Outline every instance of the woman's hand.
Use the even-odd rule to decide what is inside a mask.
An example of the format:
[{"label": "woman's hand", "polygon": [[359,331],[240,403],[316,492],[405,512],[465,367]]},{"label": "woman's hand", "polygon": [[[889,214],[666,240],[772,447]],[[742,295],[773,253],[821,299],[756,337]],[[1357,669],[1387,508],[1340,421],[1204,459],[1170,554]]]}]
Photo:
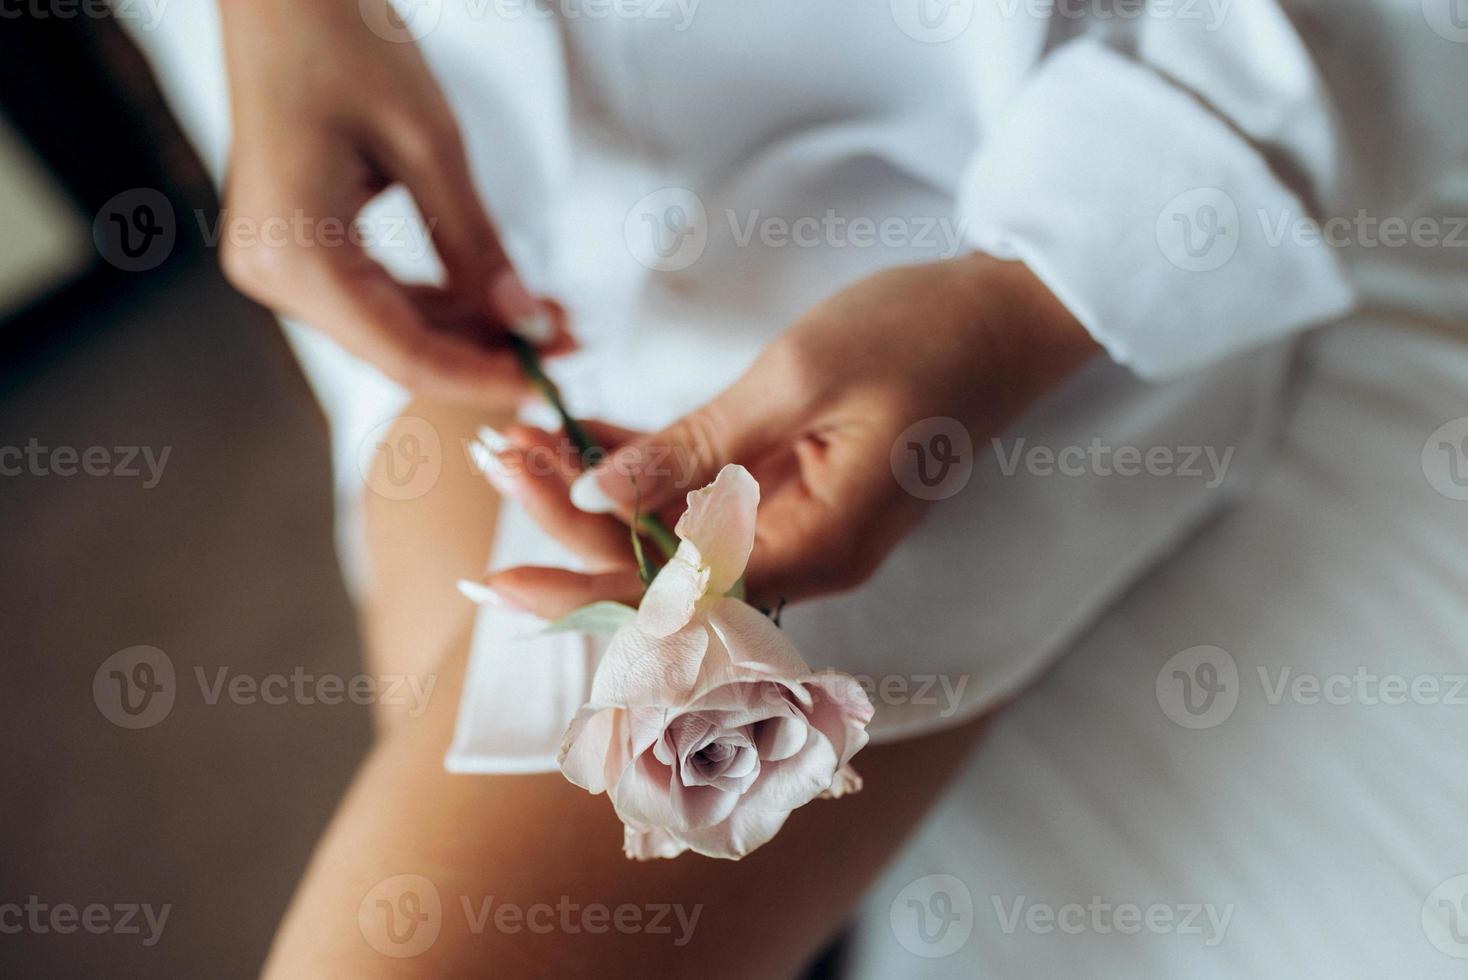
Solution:
[{"label": "woman's hand", "polygon": [[900,487],[890,465],[892,445],[909,426],[924,419],[949,416],[965,425],[977,446],[1004,428],[1040,395],[1064,379],[1100,350],[1082,326],[1023,264],[976,254],[959,260],[886,270],[842,291],[804,316],[764,351],[745,375],[709,403],[658,434],[637,436],[597,426],[596,435],[615,450],[607,461],[587,474],[522,463],[558,458],[550,435],[526,429],[511,433],[518,450],[494,479],[502,491],[517,496],[548,531],[588,559],[591,576],[550,569],[510,569],[485,580],[503,601],[552,617],[598,598],[632,599],[638,594],[624,526],[602,509],[628,519],[635,505],[675,520],[687,492],[709,483],[726,462],[749,466],[762,486],[757,542],[746,577],[750,596],[766,604],[851,589],[868,577],[929,506]]},{"label": "woman's hand", "polygon": [[[454,117],[415,44],[386,40],[368,27],[369,13],[389,24],[388,0],[223,0],[221,8],[233,106],[234,150],[227,196],[227,228],[253,229],[252,245],[226,239],[221,260],[230,279],[244,292],[279,311],[309,322],[404,385],[442,398],[496,408],[524,389],[514,356],[502,346],[504,325],[539,319],[552,352],[567,344],[557,309],[532,297],[518,281],[477,194]],[[446,288],[403,286],[343,234],[367,202],[394,182],[406,185],[432,232],[433,244],[447,272]],[[303,228],[263,241],[268,228]]]}]

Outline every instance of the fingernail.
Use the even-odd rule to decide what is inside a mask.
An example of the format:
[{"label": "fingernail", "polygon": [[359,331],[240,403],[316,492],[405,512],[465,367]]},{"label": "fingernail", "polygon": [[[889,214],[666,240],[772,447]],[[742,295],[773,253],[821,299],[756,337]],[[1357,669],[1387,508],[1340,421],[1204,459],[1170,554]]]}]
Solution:
[{"label": "fingernail", "polygon": [[556,331],[550,316],[542,312],[514,321],[512,328],[515,333],[532,346],[544,346],[554,339]]},{"label": "fingernail", "polygon": [[573,483],[570,489],[570,498],[574,506],[585,513],[596,514],[612,513],[618,509],[618,505],[602,488],[597,478],[598,474],[597,470],[590,470],[580,475]]},{"label": "fingernail", "polygon": [[459,580],[457,584],[458,590],[467,598],[477,604],[488,606],[493,608],[514,609],[521,608],[501,594],[481,582],[470,580]]},{"label": "fingernail", "polygon": [[505,270],[494,279],[490,287],[490,299],[501,316],[508,322],[515,323],[542,313],[542,305],[529,290],[513,270]]},{"label": "fingernail", "polygon": [[[469,442],[469,452],[476,466],[501,496],[512,497],[519,493],[519,483],[514,472],[504,458],[511,452],[509,441],[491,429],[480,429],[480,442]],[[486,438],[487,434],[498,438]],[[505,449],[496,449],[502,445]]]},{"label": "fingernail", "polygon": [[481,426],[477,431],[478,438],[491,453],[498,454],[510,451],[514,447],[509,438],[490,426]]}]

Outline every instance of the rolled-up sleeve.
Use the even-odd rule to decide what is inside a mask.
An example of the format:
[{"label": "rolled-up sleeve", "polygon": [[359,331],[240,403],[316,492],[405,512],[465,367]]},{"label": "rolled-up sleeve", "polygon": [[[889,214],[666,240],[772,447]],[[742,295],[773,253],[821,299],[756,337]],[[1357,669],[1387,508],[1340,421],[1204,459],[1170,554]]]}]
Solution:
[{"label": "rolled-up sleeve", "polygon": [[[1443,85],[1468,85],[1468,47],[1441,37],[1422,19],[1382,18],[1383,4],[1347,0],[1326,24],[1299,24],[1285,8],[1307,5],[1245,0],[1222,8],[1221,23],[1209,23],[1149,13],[1123,25],[1114,21],[1055,46],[1038,62],[990,125],[963,181],[958,204],[971,244],[984,251],[1026,262],[1116,360],[1146,378],[1171,378],[1345,315],[1357,299],[1344,253],[1317,234],[1324,218],[1367,211],[1379,218],[1395,214],[1461,150],[1468,119],[1423,117],[1421,101],[1446,102]],[[1352,49],[1376,33],[1375,58]]]}]

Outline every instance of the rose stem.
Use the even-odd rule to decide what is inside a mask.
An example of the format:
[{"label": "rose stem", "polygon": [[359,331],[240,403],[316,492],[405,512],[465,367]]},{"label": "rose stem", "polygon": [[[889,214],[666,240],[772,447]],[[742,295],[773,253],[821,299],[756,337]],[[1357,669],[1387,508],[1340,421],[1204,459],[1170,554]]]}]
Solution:
[{"label": "rose stem", "polygon": [[[532,345],[517,334],[510,333],[510,343],[527,378],[557,413],[565,431],[581,455],[583,463],[589,464],[608,455],[590,436],[582,425],[567,410],[558,387],[545,373],[538,354]],[[675,535],[657,515],[639,512],[633,516],[637,526],[654,542],[668,559],[676,552],[679,542]]]}]

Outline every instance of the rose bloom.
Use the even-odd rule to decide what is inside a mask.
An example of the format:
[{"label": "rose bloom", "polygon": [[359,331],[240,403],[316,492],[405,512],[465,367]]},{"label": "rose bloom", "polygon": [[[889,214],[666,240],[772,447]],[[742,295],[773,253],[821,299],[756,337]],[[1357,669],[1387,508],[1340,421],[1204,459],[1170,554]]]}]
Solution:
[{"label": "rose bloom", "polygon": [[706,488],[689,494],[687,510],[677,525],[680,547],[649,587],[635,619],[616,632],[594,678],[592,694],[567,731],[560,760],[566,778],[593,793],[607,792],[626,827],[626,853],[633,858],[673,857],[688,849],[713,857],[738,859],[773,838],[793,810],[816,798],[858,791],[861,782],[848,762],[866,743],[873,708],[854,678],[833,672],[813,673],[778,627],[753,607],[727,594],[741,578],[753,546],[759,485],[743,467],[730,465]]}]

